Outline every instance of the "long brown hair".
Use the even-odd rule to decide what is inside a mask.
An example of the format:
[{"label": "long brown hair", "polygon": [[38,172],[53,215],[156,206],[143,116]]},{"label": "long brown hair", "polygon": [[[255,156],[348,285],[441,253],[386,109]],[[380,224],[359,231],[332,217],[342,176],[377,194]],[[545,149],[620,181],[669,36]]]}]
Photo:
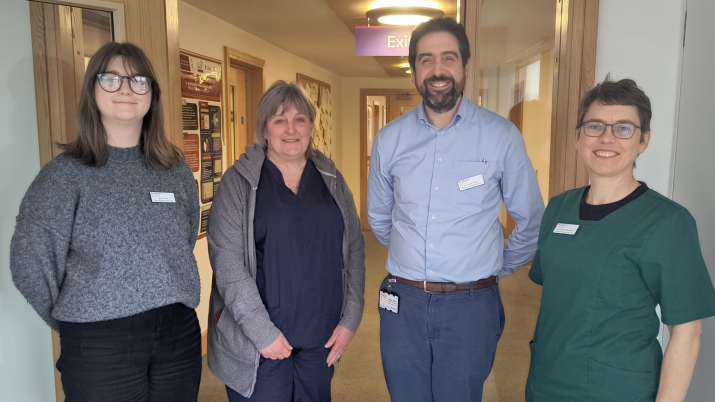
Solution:
[{"label": "long brown hair", "polygon": [[148,77],[151,81],[151,102],[149,110],[143,119],[140,141],[146,166],[161,170],[170,169],[178,163],[182,156],[181,150],[169,142],[165,135],[163,111],[160,100],[161,94],[151,63],[143,51],[134,44],[110,42],[101,47],[88,63],[78,107],[78,136],[74,142],[59,145],[67,155],[77,159],[84,165],[98,167],[106,165],[108,157],[107,135],[101,121],[101,115],[95,99],[95,87],[98,74],[105,72],[114,58],[121,56],[125,67],[130,74]]}]

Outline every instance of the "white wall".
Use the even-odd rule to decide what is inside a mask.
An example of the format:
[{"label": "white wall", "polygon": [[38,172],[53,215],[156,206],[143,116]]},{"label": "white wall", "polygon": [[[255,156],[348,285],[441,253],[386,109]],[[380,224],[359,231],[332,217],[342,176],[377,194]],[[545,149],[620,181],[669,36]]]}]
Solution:
[{"label": "white wall", "polygon": [[0,47],[3,55],[0,59],[0,116],[3,128],[0,137],[0,171],[4,172],[0,178],[0,281],[0,395],[0,399],[7,401],[55,401],[51,336],[51,331],[14,287],[9,269],[9,246],[21,199],[40,168],[37,131],[29,10],[28,2],[24,0],[0,0]]},{"label": "white wall", "polygon": [[[342,97],[342,78],[337,75],[265,41],[183,1],[179,1],[179,48],[220,60],[224,59],[224,45],[259,58],[265,60],[264,73],[266,88],[277,80],[295,81],[297,72],[330,84],[333,102],[332,117],[333,121],[332,158],[340,169],[342,162],[342,108],[340,104]],[[208,312],[212,275],[208,254],[207,240],[204,238],[197,241],[195,252],[202,284],[201,303],[196,309],[203,332],[207,330]],[[231,166],[227,161],[225,168]]]},{"label": "white wall", "polygon": [[649,187],[667,196],[671,195],[672,170],[678,96],[678,87],[682,49],[685,0],[600,0],[596,64],[596,82],[601,82],[610,71],[612,79],[632,78],[645,92],[652,102],[653,118],[650,125],[652,135],[649,147],[637,160],[636,178],[646,182]]},{"label": "white wall", "polygon": [[[715,3],[711,0],[687,0],[687,34],[683,57],[681,90],[674,172],[673,199],[687,208],[697,221],[700,243],[704,260],[708,267],[711,279],[715,278],[715,215],[713,211],[715,204],[715,175],[713,175],[712,152],[715,147],[715,138],[712,134],[712,96],[715,91],[715,76],[711,73],[715,60],[715,48],[712,43],[715,33],[715,27],[712,23],[712,17],[715,13]],[[701,349],[687,400],[691,402],[713,401],[715,393],[715,384],[712,379],[712,374],[715,370],[715,318],[711,317],[702,321]]]}]

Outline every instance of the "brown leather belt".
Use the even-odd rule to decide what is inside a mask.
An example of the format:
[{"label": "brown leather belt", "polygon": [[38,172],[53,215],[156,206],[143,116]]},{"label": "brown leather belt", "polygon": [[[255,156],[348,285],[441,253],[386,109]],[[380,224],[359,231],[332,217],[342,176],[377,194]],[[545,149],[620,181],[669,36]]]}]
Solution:
[{"label": "brown leather belt", "polygon": [[470,284],[472,285],[472,289],[475,290],[491,287],[497,283],[497,277],[493,276],[470,283],[436,282],[424,281],[416,281],[394,276],[390,274],[388,278],[396,280],[396,281],[427,292],[448,293],[458,291],[470,290]]}]

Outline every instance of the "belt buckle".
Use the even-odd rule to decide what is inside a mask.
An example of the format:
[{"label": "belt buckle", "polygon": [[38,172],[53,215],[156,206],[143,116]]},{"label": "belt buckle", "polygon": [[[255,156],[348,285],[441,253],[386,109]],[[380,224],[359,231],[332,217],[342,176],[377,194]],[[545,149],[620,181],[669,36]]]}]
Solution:
[{"label": "belt buckle", "polygon": [[430,292],[426,289],[426,285],[427,281],[425,279],[423,282],[423,290],[426,292]]}]

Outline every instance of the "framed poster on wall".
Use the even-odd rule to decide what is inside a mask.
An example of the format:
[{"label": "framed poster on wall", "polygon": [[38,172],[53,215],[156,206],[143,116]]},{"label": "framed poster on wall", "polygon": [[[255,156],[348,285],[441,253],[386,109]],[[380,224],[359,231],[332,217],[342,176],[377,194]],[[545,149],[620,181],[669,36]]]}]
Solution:
[{"label": "framed poster on wall", "polygon": [[198,161],[195,161],[196,153],[189,153],[192,162],[191,166],[193,171],[198,173],[199,193],[202,205],[211,202],[221,177],[223,169],[222,124],[221,110],[222,76],[222,61],[184,50],[180,50],[180,60],[183,128],[185,141],[185,150],[198,148]]},{"label": "framed poster on wall", "polygon": [[316,109],[315,127],[313,135],[313,141],[315,148],[323,153],[329,158],[331,157],[332,143],[332,97],[330,84],[315,79],[301,74],[296,74],[296,80],[306,91]]}]

